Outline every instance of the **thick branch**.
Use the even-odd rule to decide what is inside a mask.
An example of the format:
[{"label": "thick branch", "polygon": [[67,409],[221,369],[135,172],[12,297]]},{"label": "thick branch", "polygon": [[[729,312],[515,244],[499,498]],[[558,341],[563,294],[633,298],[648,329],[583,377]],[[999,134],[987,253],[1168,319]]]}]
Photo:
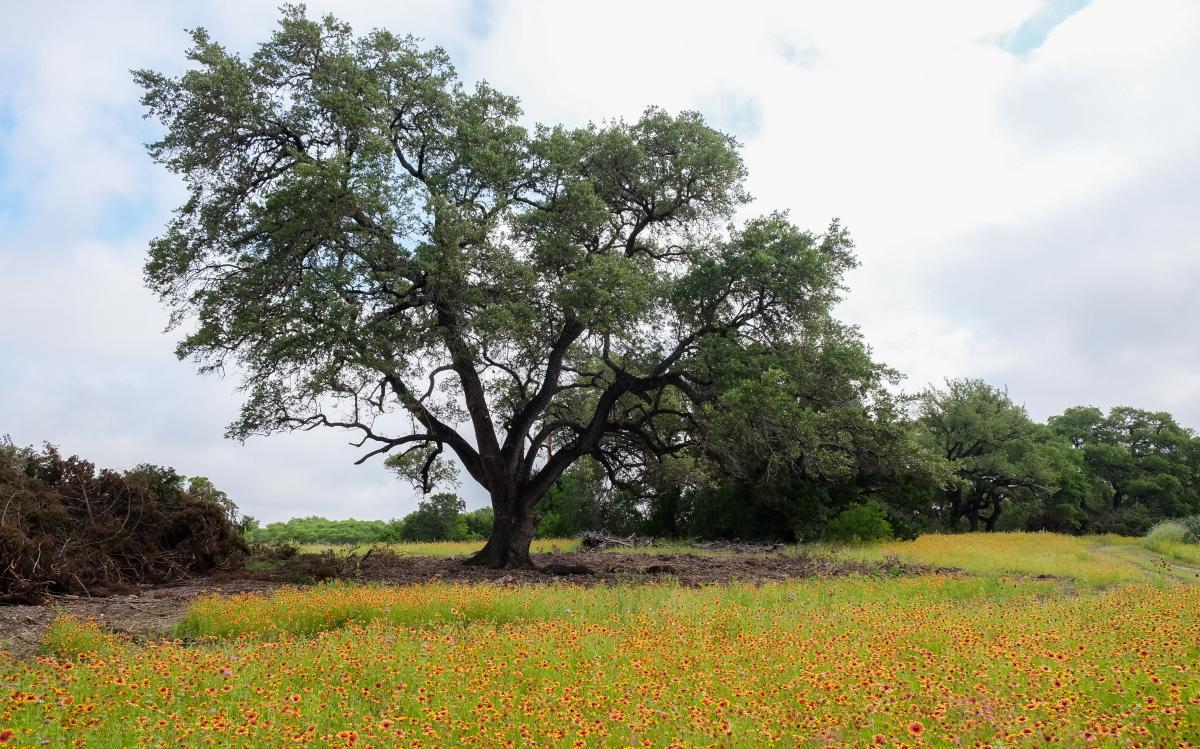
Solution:
[{"label": "thick branch", "polygon": [[403,405],[434,439],[449,446],[459,458],[464,467],[475,480],[485,485],[485,475],[479,452],[455,430],[440,420],[421,403],[402,380],[397,375],[389,373],[387,379]]},{"label": "thick branch", "polygon": [[[481,470],[484,475],[496,480],[502,476],[500,448],[487,401],[486,393],[469,348],[459,333],[455,314],[444,306],[440,306],[438,312],[438,324],[451,357],[453,370],[458,374],[467,408],[475,433]],[[495,481],[480,481],[486,486],[491,486]]]},{"label": "thick branch", "polygon": [[503,446],[503,454],[510,466],[515,468],[521,456],[521,449],[532,426],[554,397],[563,368],[563,360],[571,344],[575,342],[584,330],[583,325],[573,320],[568,320],[553,346],[547,360],[545,375],[538,391],[515,415]]}]

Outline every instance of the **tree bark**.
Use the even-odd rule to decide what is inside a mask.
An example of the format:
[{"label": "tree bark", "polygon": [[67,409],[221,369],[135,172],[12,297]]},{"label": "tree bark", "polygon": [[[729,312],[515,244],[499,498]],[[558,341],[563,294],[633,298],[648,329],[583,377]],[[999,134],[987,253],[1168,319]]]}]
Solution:
[{"label": "tree bark", "polygon": [[991,502],[992,512],[985,520],[985,530],[989,532],[994,532],[999,517],[1001,513],[1003,497],[998,494],[993,494]]},{"label": "tree bark", "polygon": [[483,549],[467,559],[466,564],[491,568],[530,569],[535,568],[530,552],[530,546],[536,529],[536,517],[532,511],[534,503],[524,498],[500,499],[493,497],[494,518],[492,531]]},{"label": "tree bark", "polygon": [[985,529],[988,533],[994,531],[1000,513],[998,509],[995,509],[991,515],[985,518]]}]

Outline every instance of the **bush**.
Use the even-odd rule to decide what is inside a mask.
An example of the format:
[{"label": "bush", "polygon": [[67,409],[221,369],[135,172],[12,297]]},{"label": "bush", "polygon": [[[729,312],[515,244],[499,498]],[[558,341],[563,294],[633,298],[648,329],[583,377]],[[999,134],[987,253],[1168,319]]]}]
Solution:
[{"label": "bush", "polygon": [[1182,523],[1189,531],[1193,538],[1193,543],[1200,543],[1200,515],[1191,515],[1191,516],[1180,518],[1178,522]]},{"label": "bush", "polygon": [[464,501],[453,493],[440,493],[421,500],[418,505],[418,509],[404,518],[401,530],[401,539],[405,541],[453,541],[466,540],[469,535],[467,523],[463,513],[465,506]]},{"label": "bush", "polygon": [[893,535],[892,527],[887,518],[885,508],[875,502],[853,504],[842,512],[829,523],[826,530],[829,540],[845,543],[865,543],[891,539]]},{"label": "bush", "polygon": [[208,570],[237,558],[246,548],[236,529],[233,505],[215,500],[219,492],[203,481],[194,495],[185,485],[186,479],[168,468],[144,465],[124,474],[96,468],[79,457],[64,458],[49,444],[40,452],[0,442],[0,601],[40,601],[48,591],[88,595],[121,590],[132,584],[165,582]]},{"label": "bush", "polygon": [[1131,505],[1099,514],[1093,518],[1089,524],[1088,531],[1095,534],[1113,534],[1125,536],[1142,536],[1146,534],[1154,523],[1158,520],[1151,511],[1141,505]]},{"label": "bush", "polygon": [[467,530],[469,539],[487,539],[491,533],[494,519],[494,510],[490,507],[485,507],[464,514],[463,516]]},{"label": "bush", "polygon": [[1192,516],[1190,517],[1161,521],[1153,526],[1146,535],[1147,540],[1153,542],[1166,542],[1195,544],[1200,542],[1200,516]]},{"label": "bush", "polygon": [[1155,524],[1146,535],[1147,541],[1165,541],[1179,543],[1196,543],[1196,537],[1185,524],[1177,520],[1166,520]]}]

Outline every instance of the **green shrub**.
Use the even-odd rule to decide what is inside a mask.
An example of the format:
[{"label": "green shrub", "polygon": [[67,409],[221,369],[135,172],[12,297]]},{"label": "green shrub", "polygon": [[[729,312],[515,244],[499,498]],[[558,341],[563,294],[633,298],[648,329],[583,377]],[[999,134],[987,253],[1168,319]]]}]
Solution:
[{"label": "green shrub", "polygon": [[1165,520],[1154,525],[1146,535],[1147,541],[1164,541],[1180,543],[1197,543],[1197,537],[1182,520]]},{"label": "green shrub", "polygon": [[886,516],[886,509],[876,502],[853,504],[841,513],[828,524],[826,533],[830,540],[845,543],[864,543],[892,539],[893,529]]},{"label": "green shrub", "polygon": [[1193,539],[1192,543],[1200,543],[1200,515],[1191,515],[1191,516],[1180,518],[1178,522],[1182,523],[1188,530]]},{"label": "green shrub", "polygon": [[1093,518],[1088,527],[1088,532],[1096,535],[1113,534],[1127,536],[1144,536],[1155,522],[1156,518],[1144,505],[1131,505],[1102,513]]},{"label": "green shrub", "polygon": [[485,539],[490,535],[493,524],[494,513],[492,507],[484,507],[464,514],[463,517],[467,528],[468,538],[473,539]]},{"label": "green shrub", "polygon": [[1147,542],[1162,542],[1195,544],[1200,543],[1200,515],[1192,516],[1161,521],[1153,526],[1145,536]]}]

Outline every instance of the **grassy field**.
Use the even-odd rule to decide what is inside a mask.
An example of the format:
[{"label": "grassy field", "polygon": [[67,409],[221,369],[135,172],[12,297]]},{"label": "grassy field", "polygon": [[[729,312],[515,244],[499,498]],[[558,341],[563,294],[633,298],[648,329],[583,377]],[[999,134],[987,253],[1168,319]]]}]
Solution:
[{"label": "grassy field", "polygon": [[1144,541],[1144,545],[1153,552],[1165,558],[1191,566],[1200,567],[1200,545],[1167,540],[1156,539]]},{"label": "grassy field", "polygon": [[941,567],[953,567],[980,574],[996,574],[1047,575],[1074,579],[1086,585],[1107,585],[1146,579],[1146,571],[1128,558],[1112,553],[1116,547],[1138,548],[1141,539],[1112,536],[1079,537],[1045,533],[983,533],[970,536],[947,534],[929,534],[910,541],[896,542],[840,550],[845,555],[878,559],[890,554],[905,560]]},{"label": "grassy field", "polygon": [[447,747],[1047,746],[1187,746],[1200,742],[1200,590],[1148,560],[1155,554],[1135,540],[1001,534],[934,537],[840,552],[864,556],[888,554],[974,573],[863,577],[687,588],[668,583],[597,588],[430,584],[400,587],[341,584],[196,600],[169,641],[139,645],[105,634],[91,623],[63,620],[46,632],[42,658],[0,661],[5,700],[0,709],[0,737],[20,746],[46,746]]}]

